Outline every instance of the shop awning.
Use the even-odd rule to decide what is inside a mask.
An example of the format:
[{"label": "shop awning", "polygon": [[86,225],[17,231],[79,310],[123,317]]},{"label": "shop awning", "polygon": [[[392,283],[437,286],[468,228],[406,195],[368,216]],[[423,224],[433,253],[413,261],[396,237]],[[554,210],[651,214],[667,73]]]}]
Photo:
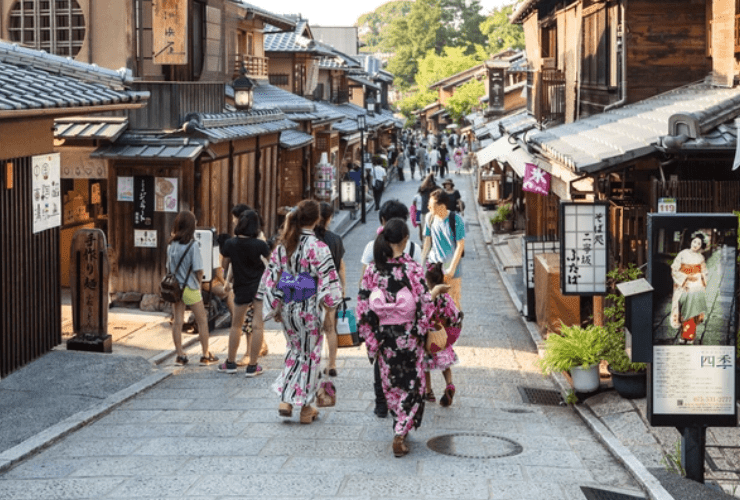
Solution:
[{"label": "shop awning", "polygon": [[126,138],[124,134],[123,140],[115,144],[102,146],[92,153],[91,157],[117,160],[124,159],[176,160],[192,160],[198,157],[207,146],[208,141],[190,138],[140,138],[132,137]]},{"label": "shop awning", "polygon": [[505,157],[513,151],[514,149],[520,147],[515,143],[510,143],[508,137],[502,137],[492,143],[486,147],[475,153],[476,155],[479,167],[485,165],[495,160],[504,161]]},{"label": "shop awning", "polygon": [[54,139],[85,140],[96,140],[115,141],[120,135],[124,133],[128,126],[128,119],[123,117],[83,117],[61,118],[54,121]]}]

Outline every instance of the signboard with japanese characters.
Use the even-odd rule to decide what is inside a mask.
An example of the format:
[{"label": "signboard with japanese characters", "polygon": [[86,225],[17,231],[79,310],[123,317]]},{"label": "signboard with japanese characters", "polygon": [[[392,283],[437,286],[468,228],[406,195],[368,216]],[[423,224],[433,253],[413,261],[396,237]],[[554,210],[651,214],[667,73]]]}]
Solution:
[{"label": "signboard with japanese characters", "polygon": [[505,109],[504,97],[505,97],[505,68],[488,68],[489,88],[489,112],[496,114],[503,114]]},{"label": "signboard with japanese characters", "polygon": [[154,177],[150,176],[134,176],[134,218],[133,227],[136,229],[153,229],[153,220],[155,204],[155,186]]},{"label": "signboard with japanese characters", "polygon": [[551,175],[534,164],[526,163],[525,175],[523,181],[522,190],[525,191],[531,192],[545,196],[549,194]]},{"label": "signboard with japanese characters", "polygon": [[188,0],[153,0],[152,7],[153,63],[161,65],[184,65],[188,63],[187,53],[188,31]]},{"label": "signboard with japanese characters", "polygon": [[564,295],[605,295],[607,291],[606,277],[608,262],[608,204],[604,202],[585,203],[569,202],[562,202],[560,206],[561,246],[561,290]]},{"label": "signboard with japanese characters", "polygon": [[737,413],[735,395],[736,338],[740,321],[738,309],[738,221],[736,216],[729,214],[648,214],[648,259],[647,279],[653,287],[652,339],[653,359],[649,374],[648,399],[648,416],[652,426],[737,426]]},{"label": "signboard with japanese characters", "polygon": [[32,195],[33,217],[33,234],[38,233],[45,230],[61,226],[62,220],[62,206],[60,176],[60,153],[49,154],[32,157]]}]

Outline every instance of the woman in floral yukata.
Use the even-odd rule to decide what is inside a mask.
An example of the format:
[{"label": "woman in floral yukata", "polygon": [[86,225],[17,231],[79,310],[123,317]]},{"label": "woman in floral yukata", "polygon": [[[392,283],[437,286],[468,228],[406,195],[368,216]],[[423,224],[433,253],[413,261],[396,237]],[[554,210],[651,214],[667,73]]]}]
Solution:
[{"label": "woman in floral yukata", "polygon": [[391,218],[379,232],[374,245],[374,260],[367,268],[362,279],[358,296],[357,312],[359,319],[359,333],[364,339],[371,362],[379,361],[382,386],[393,421],[394,431],[393,452],[396,457],[404,456],[410,451],[404,439],[412,428],[418,428],[421,423],[424,407],[425,382],[423,365],[425,340],[431,325],[430,320],[434,312],[432,297],[427,288],[421,266],[403,251],[409,238],[409,230],[404,220]]},{"label": "woman in floral yukata", "polygon": [[[290,417],[294,406],[301,407],[300,422],[309,425],[319,414],[311,405],[317,393],[323,338],[323,326],[328,316],[332,315],[343,297],[338,274],[334,266],[329,247],[315,236],[313,230],[319,220],[319,204],[313,200],[304,200],[288,215],[278,245],[272,253],[269,264],[263,275],[258,296],[260,300],[264,295],[263,308],[266,319],[273,318],[283,324],[287,345],[284,368],[272,387],[280,397],[279,416]],[[284,272],[296,277],[301,273],[308,273],[316,286],[316,293],[302,300],[286,300],[285,291],[277,287]]]}]

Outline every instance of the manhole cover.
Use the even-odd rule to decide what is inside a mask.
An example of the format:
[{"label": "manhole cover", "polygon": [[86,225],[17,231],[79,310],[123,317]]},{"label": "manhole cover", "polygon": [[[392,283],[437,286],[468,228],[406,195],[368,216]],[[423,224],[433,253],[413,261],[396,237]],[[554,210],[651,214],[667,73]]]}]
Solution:
[{"label": "manhole cover", "polygon": [[530,404],[547,405],[559,406],[564,404],[561,395],[558,391],[526,387],[518,386],[518,389],[524,403]]},{"label": "manhole cover", "polygon": [[587,500],[648,500],[645,496],[637,492],[633,493],[628,491],[611,490],[600,488],[581,486],[582,491]]},{"label": "manhole cover", "polygon": [[480,459],[508,457],[518,455],[523,451],[523,447],[518,443],[510,439],[485,433],[455,433],[436,437],[429,440],[427,445],[431,450],[445,455],[463,458],[475,458]]}]

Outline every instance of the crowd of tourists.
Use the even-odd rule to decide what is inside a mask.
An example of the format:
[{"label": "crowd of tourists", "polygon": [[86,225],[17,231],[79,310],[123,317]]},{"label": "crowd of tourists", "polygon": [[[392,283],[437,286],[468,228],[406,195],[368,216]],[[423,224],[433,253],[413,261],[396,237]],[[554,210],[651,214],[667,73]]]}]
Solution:
[{"label": "crowd of tourists", "polygon": [[[464,205],[452,179],[445,179],[439,188],[434,176],[445,169],[431,164],[429,158],[448,158],[446,145],[463,150],[457,138],[424,137],[424,147],[431,147],[428,154],[411,132],[402,135],[403,152],[392,160],[409,166],[412,180],[419,160],[419,174],[426,173],[410,206],[394,199],[380,205],[382,190],[375,196],[380,225],[375,238],[366,245],[361,259],[362,273],[356,305],[357,329],[374,370],[375,414],[382,419],[390,413],[393,420],[393,454],[399,458],[409,452],[406,435],[421,424],[425,404],[437,402],[430,373],[439,370],[445,379],[439,405],[451,406],[455,393],[451,367],[459,362],[453,346],[462,324],[461,299],[462,258],[465,244]],[[343,239],[328,229],[333,213],[332,205],[305,199],[287,213],[277,237],[266,242],[260,215],[250,207],[238,204],[232,211],[234,235],[221,237],[221,259],[232,315],[226,359],[217,366],[219,371],[232,374],[244,366],[246,378],[264,374],[258,358],[266,353],[263,336],[264,322],[271,319],[281,324],[287,341],[283,365],[272,387],[279,398],[278,416],[289,419],[297,409],[300,423],[309,425],[318,418],[317,395],[325,380],[337,376],[337,308],[347,301]],[[183,315],[187,305],[195,316],[201,343],[201,366],[220,362],[209,350],[208,324],[200,288],[204,266],[194,240],[196,216],[185,210],[176,217],[167,253],[167,267],[183,286],[182,298],[173,304],[173,341],[177,352],[176,363],[185,366],[189,361],[181,343]],[[410,240],[409,218],[419,229],[420,245]],[[247,340],[244,358],[236,359],[243,332]],[[328,360],[321,361],[324,336],[328,345]],[[373,171],[373,178],[380,178],[382,173]]]}]

